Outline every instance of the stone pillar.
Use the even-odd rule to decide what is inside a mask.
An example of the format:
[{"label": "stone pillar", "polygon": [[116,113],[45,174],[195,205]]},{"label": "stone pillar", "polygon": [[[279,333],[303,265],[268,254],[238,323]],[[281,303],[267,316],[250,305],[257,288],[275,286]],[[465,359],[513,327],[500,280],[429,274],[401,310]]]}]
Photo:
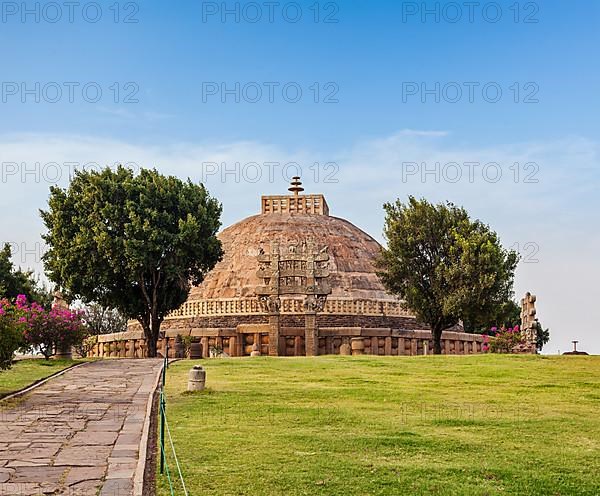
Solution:
[{"label": "stone pillar", "polygon": [[363,338],[361,337],[356,337],[351,339],[351,345],[352,355],[356,355],[355,356],[364,354],[364,347],[365,347]]},{"label": "stone pillar", "polygon": [[525,337],[530,353],[537,353],[537,347],[536,343],[537,339],[537,320],[536,316],[537,312],[535,305],[537,298],[528,291],[525,296],[521,301],[521,330]]},{"label": "stone pillar", "polygon": [[405,353],[405,338],[401,337],[399,337],[398,340],[398,355],[404,355]]},{"label": "stone pillar", "polygon": [[387,355],[392,355],[392,338],[390,337],[385,337],[384,354]]},{"label": "stone pillar", "polygon": [[378,343],[378,338],[376,337],[371,336],[369,339],[370,347],[369,345],[369,350],[368,354],[376,356],[378,355],[379,344]]},{"label": "stone pillar", "polygon": [[294,340],[294,356],[303,356],[304,354],[303,348],[302,337],[300,336],[296,336]]},{"label": "stone pillar", "polygon": [[202,352],[202,357],[205,358],[209,358],[210,356],[209,343],[209,338],[207,337],[203,337],[201,338]]},{"label": "stone pillar", "polygon": [[411,356],[416,356],[418,353],[417,349],[418,345],[417,339],[411,339]]},{"label": "stone pillar", "polygon": [[316,324],[316,312],[305,312],[305,346],[306,356],[316,356],[319,354],[318,343],[318,336]]},{"label": "stone pillar", "polygon": [[269,318],[269,356],[280,356],[280,316],[278,311],[270,313]]},{"label": "stone pillar", "polygon": [[236,336],[231,336],[229,339],[229,354],[231,357],[235,357],[239,356],[238,344],[238,340]]}]

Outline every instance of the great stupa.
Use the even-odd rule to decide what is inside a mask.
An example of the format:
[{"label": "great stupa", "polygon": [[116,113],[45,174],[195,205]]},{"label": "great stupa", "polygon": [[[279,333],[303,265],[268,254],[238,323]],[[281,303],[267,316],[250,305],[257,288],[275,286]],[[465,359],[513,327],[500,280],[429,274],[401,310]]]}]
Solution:
[{"label": "great stupa", "polygon": [[[217,354],[232,356],[295,356],[331,354],[413,355],[426,354],[432,350],[431,333],[427,326],[417,321],[395,296],[388,293],[377,276],[374,265],[382,247],[375,239],[345,219],[330,215],[328,203],[322,194],[305,194],[299,177],[294,177],[287,195],[261,196],[261,214],[248,217],[225,229],[218,235],[224,252],[223,258],[208,274],[199,286],[193,287],[186,303],[167,317],[162,325],[164,336],[159,343],[159,350],[165,350],[167,341],[172,355],[181,337],[188,336],[202,344],[202,352],[205,357]],[[135,324],[127,333],[100,336],[93,356],[144,356],[145,345],[142,332]],[[449,354],[467,354],[481,352],[482,336],[462,332],[458,327],[444,332],[442,338],[443,352]]]}]

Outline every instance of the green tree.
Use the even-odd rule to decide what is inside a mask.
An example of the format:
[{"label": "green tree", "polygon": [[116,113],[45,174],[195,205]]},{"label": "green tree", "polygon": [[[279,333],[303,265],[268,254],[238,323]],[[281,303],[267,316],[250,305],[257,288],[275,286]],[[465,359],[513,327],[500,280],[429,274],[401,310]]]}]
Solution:
[{"label": "green tree", "polygon": [[70,297],[80,299],[85,303],[96,302],[104,306],[117,309],[128,318],[138,320],[145,334],[148,356],[156,357],[161,324],[166,316],[185,302],[192,284],[199,284],[207,273],[222,257],[221,245],[216,236],[220,225],[221,205],[209,195],[204,186],[170,176],[163,176],[155,170],[143,170],[136,176],[131,169],[119,167],[114,171],[107,168],[101,171],[78,171],[67,189],[51,187],[48,210],[40,212],[48,231],[44,237],[49,248],[43,259],[49,278],[64,289]]},{"label": "green tree", "polygon": [[97,303],[91,303],[82,308],[82,318],[88,330],[90,336],[95,336],[103,334],[125,332],[127,329],[127,318],[116,309],[103,306]]},{"label": "green tree", "polygon": [[15,268],[11,260],[12,252],[10,244],[6,243],[0,251],[0,298],[3,297],[13,300],[20,294],[25,295],[29,301],[34,301],[41,305],[46,309],[49,310],[52,302],[52,296],[48,289],[35,278],[33,271],[25,271],[20,268]]},{"label": "green tree", "polygon": [[483,320],[477,322],[473,322],[466,320],[463,321],[465,331],[472,333],[486,331],[493,327],[502,328],[500,327],[511,328],[521,324],[521,316],[520,318],[521,308],[514,300],[510,299],[499,304],[489,316]]},{"label": "green tree", "polygon": [[544,345],[548,343],[550,339],[550,332],[549,328],[544,329],[541,323],[537,320],[535,321],[536,335],[536,347],[538,351],[542,350]]},{"label": "green tree", "polygon": [[477,220],[473,221],[465,210],[450,203],[434,205],[423,199],[418,200],[411,196],[406,204],[398,200],[394,203],[387,203],[384,207],[386,214],[384,233],[387,243],[378,262],[378,273],[387,289],[400,297],[415,314],[417,318],[431,327],[434,344],[434,353],[440,354],[442,331],[455,325],[461,320],[471,322],[483,322],[490,319],[501,304],[511,298],[514,273],[518,259],[517,252],[505,250],[501,245],[497,235],[486,225]]}]

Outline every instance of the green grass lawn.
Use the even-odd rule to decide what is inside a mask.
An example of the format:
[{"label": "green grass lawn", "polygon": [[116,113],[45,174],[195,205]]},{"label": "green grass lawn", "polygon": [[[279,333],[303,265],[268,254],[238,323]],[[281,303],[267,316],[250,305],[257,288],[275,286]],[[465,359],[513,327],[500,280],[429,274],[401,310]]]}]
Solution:
[{"label": "green grass lawn", "polygon": [[[167,375],[167,413],[174,442],[190,495],[431,495],[599,495],[600,487],[600,357],[481,356],[406,357],[366,357],[267,358],[182,361],[172,364]],[[207,392],[185,393],[188,370],[197,362],[207,369]],[[165,476],[157,476],[158,495],[170,495]],[[174,494],[184,494],[176,485]],[[172,456],[168,463],[174,471]]]},{"label": "green grass lawn", "polygon": [[1,398],[15,391],[22,389],[35,382],[45,378],[76,363],[83,361],[81,360],[55,360],[33,359],[28,359],[24,360],[20,360],[14,363],[11,369],[0,371],[0,398]]}]

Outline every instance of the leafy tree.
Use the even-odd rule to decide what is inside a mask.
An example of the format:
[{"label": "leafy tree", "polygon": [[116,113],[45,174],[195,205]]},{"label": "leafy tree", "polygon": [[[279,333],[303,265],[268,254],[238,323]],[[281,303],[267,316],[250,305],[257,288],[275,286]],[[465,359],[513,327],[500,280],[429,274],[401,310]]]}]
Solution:
[{"label": "leafy tree", "polygon": [[156,357],[161,324],[166,316],[185,302],[192,284],[199,284],[207,273],[222,257],[221,245],[216,236],[220,223],[221,205],[209,195],[204,186],[170,176],[163,176],[155,170],[143,170],[137,175],[130,169],[119,167],[114,171],[108,168],[101,171],[78,171],[67,189],[51,188],[48,210],[40,213],[48,231],[44,238],[49,248],[43,260],[50,279],[65,289],[67,293],[85,303],[96,302],[104,306],[118,309],[127,318],[136,319],[144,330],[148,357]]},{"label": "leafy tree", "polygon": [[378,262],[378,273],[387,289],[402,298],[406,306],[416,314],[417,318],[431,327],[434,344],[434,353],[440,354],[442,331],[456,325],[461,319],[470,322],[483,322],[489,320],[500,305],[511,297],[514,272],[518,259],[517,252],[504,250],[496,234],[486,225],[477,220],[472,221],[466,211],[449,203],[433,205],[424,199],[418,200],[411,196],[406,204],[399,201],[385,204],[386,217],[384,230],[387,246]]},{"label": "leafy tree", "polygon": [[92,303],[82,308],[82,318],[87,328],[90,335],[95,336],[105,334],[123,332],[127,331],[127,318],[116,309],[103,306],[97,303]]},{"label": "leafy tree", "polygon": [[24,271],[20,268],[16,269],[11,260],[12,253],[10,244],[6,243],[0,252],[0,296],[8,299],[13,300],[19,295],[25,295],[29,301],[34,301],[49,310],[52,302],[52,296],[49,290],[36,279],[32,271]]},{"label": "leafy tree", "polygon": [[113,333],[124,332],[127,330],[128,319],[116,309],[103,306],[97,303],[93,303],[84,306],[81,310],[81,317],[87,331],[87,337],[75,346],[76,350],[82,357],[86,357],[97,343],[98,339],[98,335]]},{"label": "leafy tree", "polygon": [[536,347],[538,351],[541,351],[544,345],[547,344],[550,338],[550,333],[549,328],[544,330],[540,322],[536,320],[535,322],[536,330]]},{"label": "leafy tree", "polygon": [[490,317],[480,322],[473,322],[466,320],[463,321],[465,332],[478,333],[485,331],[493,327],[500,328],[512,328],[521,324],[521,316],[520,318],[521,308],[514,300],[510,299],[497,306]]},{"label": "leafy tree", "polygon": [[23,334],[25,327],[25,312],[5,298],[0,299],[0,371],[11,367],[15,352],[24,345]]}]

